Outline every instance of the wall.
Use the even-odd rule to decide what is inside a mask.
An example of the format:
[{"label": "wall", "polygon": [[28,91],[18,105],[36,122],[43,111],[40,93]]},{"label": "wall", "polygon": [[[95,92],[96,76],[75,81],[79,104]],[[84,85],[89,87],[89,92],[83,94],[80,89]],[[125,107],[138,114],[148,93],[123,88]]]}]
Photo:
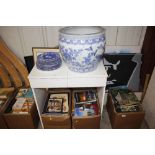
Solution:
[{"label": "wall", "polygon": [[[59,26],[35,26],[23,27],[19,26],[13,27],[11,26],[7,27],[1,26],[0,29],[0,35],[7,44],[10,49],[24,62],[24,57],[33,55],[32,52],[32,47],[53,47],[58,45],[58,30],[63,27]],[[106,30],[106,51],[107,53],[111,52],[115,52],[126,51],[132,53],[140,53],[144,38],[146,29],[146,27],[138,26],[139,27],[132,26],[134,27],[115,27],[112,26],[108,27],[104,27]]]},{"label": "wall", "polygon": [[155,98],[155,68],[154,68],[150,81],[148,85],[148,88],[147,88],[145,96],[143,101],[142,104],[145,111],[145,119],[149,127],[149,128],[154,129],[155,129],[155,102],[154,104]]}]

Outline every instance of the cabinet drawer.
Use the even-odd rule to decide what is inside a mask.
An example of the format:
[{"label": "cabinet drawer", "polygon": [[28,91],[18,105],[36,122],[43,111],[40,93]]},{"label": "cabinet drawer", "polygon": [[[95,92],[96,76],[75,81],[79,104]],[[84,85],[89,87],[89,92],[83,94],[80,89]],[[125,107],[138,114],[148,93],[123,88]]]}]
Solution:
[{"label": "cabinet drawer", "polygon": [[97,116],[87,117],[80,117],[82,118],[78,117],[74,117],[73,115],[72,120],[72,128],[77,129],[99,129],[100,127],[100,122],[101,116],[99,115],[95,115]]},{"label": "cabinet drawer", "polygon": [[44,114],[43,116],[42,114],[42,119],[44,127],[45,128],[60,128],[58,127],[63,128],[71,128],[71,120],[70,116],[49,116]]}]

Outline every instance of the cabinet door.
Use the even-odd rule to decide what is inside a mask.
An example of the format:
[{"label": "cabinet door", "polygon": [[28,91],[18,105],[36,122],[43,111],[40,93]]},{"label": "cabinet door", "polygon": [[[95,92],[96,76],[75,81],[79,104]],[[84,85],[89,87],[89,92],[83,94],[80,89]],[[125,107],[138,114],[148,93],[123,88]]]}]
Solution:
[{"label": "cabinet door", "polygon": [[127,26],[128,27],[124,26],[122,27],[118,27],[118,30],[116,44],[117,46],[124,45],[131,45],[138,46],[140,43],[140,41],[142,30],[143,27],[139,26],[129,26],[131,27]]}]

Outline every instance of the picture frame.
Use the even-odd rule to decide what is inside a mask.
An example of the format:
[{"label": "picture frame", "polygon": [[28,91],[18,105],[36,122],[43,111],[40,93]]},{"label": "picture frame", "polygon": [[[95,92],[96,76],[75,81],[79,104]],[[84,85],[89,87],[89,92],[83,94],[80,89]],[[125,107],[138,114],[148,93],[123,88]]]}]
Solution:
[{"label": "picture frame", "polygon": [[61,113],[63,108],[63,99],[61,98],[56,98],[54,99],[49,99],[48,102],[46,110],[46,113]]},{"label": "picture frame", "polygon": [[52,48],[48,47],[50,48],[40,47],[33,47],[32,50],[33,53],[34,65],[36,64],[37,58],[38,55],[43,53],[46,52],[55,52],[58,53],[56,52],[60,53],[59,49],[57,48]]},{"label": "picture frame", "polygon": [[62,113],[68,113],[69,111],[69,94],[64,92],[65,93],[51,93],[49,97],[49,99],[59,99],[59,98],[63,99],[63,104]]}]

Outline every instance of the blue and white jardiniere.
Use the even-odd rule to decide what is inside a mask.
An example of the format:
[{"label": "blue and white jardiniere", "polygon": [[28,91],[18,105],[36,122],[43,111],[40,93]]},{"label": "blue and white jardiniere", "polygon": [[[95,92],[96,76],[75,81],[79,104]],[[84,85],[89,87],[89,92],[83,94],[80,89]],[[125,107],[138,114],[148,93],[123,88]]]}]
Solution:
[{"label": "blue and white jardiniere", "polygon": [[61,29],[59,33],[59,46],[61,54],[63,59],[66,63],[70,70],[83,73],[92,71],[96,69],[99,63],[103,56],[105,49],[105,30],[101,27],[68,27]]}]

